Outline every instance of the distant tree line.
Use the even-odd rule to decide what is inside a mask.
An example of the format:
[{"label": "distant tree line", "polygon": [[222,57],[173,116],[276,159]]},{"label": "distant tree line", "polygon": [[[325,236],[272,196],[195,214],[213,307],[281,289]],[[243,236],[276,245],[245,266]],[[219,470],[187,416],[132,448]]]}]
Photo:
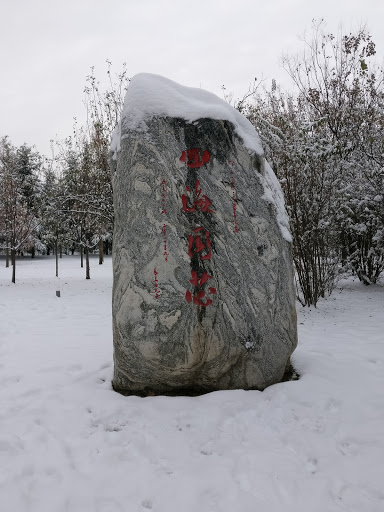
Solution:
[{"label": "distant tree line", "polygon": [[98,249],[100,265],[103,261],[104,249],[108,250],[112,243],[113,213],[112,186],[108,158],[110,135],[120,116],[128,80],[125,70],[112,80],[109,62],[108,73],[110,85],[107,91],[101,92],[93,72],[88,76],[85,91],[85,105],[87,113],[87,125],[79,128],[75,122],[72,136],[56,144],[57,155],[50,159],[45,158],[26,144],[16,148],[7,137],[0,138],[0,248],[6,253],[5,263],[8,268],[12,264],[12,283],[16,278],[16,256],[30,253],[33,259],[37,250],[49,255],[52,250],[56,255],[56,275],[58,275],[58,258],[64,248],[73,252],[78,249],[82,268],[85,259],[86,278],[90,279],[89,251]]},{"label": "distant tree line", "polygon": [[[284,65],[292,80],[292,92],[283,92],[274,80],[270,89],[255,89],[234,105],[253,123],[261,137],[266,155],[281,183],[285,196],[293,238],[293,257],[296,270],[297,296],[304,305],[316,305],[318,299],[332,292],[339,276],[353,273],[366,285],[377,282],[384,268],[384,70],[374,64],[376,48],[369,33],[364,28],[353,33],[335,35],[324,32],[322,23],[313,26],[312,38],[304,40],[304,53],[297,57],[284,57]],[[85,90],[85,104],[88,116],[87,126],[79,128],[75,125],[73,134],[60,144],[57,156],[48,161],[27,145],[15,148],[6,136],[0,140],[0,246],[6,253],[6,265],[13,264],[13,282],[15,278],[16,255],[20,251],[29,251],[33,257],[35,250],[55,251],[57,256],[63,246],[73,251],[77,248],[86,261],[86,277],[89,278],[89,251],[98,247],[101,264],[104,246],[112,241],[113,213],[111,177],[108,165],[108,151],[111,134],[120,117],[125,91],[129,81],[125,69],[113,80],[108,62],[109,87],[101,92],[92,68]]]}]

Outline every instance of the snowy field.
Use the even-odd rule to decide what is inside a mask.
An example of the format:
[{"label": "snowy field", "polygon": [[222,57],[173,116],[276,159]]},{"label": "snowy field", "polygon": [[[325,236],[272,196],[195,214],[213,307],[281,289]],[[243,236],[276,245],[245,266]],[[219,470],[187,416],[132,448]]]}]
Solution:
[{"label": "snowy field", "polygon": [[[384,285],[365,287],[351,280],[343,282],[330,298],[321,302],[317,309],[299,309],[299,346],[294,355],[294,363],[301,376],[299,381],[279,384],[260,392],[231,391],[213,393],[198,397],[123,397],[111,390],[112,364],[111,298],[112,272],[110,258],[100,267],[95,259],[91,260],[91,281],[86,281],[77,256],[60,259],[60,278],[55,278],[55,261],[50,258],[18,258],[16,286],[11,284],[11,270],[4,267],[4,257],[0,262],[0,509],[5,512],[233,512],[383,512],[384,505]],[[61,291],[61,298],[55,298],[56,289]]]}]

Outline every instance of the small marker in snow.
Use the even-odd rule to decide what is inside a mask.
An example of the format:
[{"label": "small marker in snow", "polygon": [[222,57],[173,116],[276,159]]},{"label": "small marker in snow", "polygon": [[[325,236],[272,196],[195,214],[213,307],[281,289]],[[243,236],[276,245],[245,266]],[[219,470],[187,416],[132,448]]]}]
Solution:
[{"label": "small marker in snow", "polygon": [[60,291],[56,291],[56,296],[59,297],[60,297]]}]

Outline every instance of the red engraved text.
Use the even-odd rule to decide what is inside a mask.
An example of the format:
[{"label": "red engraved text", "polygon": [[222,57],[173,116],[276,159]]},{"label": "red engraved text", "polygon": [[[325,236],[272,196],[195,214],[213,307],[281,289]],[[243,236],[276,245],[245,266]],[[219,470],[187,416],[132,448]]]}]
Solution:
[{"label": "red engraved text", "polygon": [[210,260],[212,253],[211,248],[210,233],[202,227],[198,227],[193,230],[193,234],[190,234],[188,238],[188,255],[192,258],[195,254],[199,254],[200,260]]},{"label": "red engraved text", "polygon": [[[209,295],[213,296],[217,293],[216,288],[208,286],[208,282],[213,279],[205,267],[212,258],[212,246],[210,232],[205,227],[201,226],[201,213],[208,214],[204,215],[204,219],[208,221],[213,212],[213,207],[212,202],[208,196],[203,194],[200,182],[195,174],[192,182],[194,187],[186,186],[186,193],[182,195],[182,207],[184,212],[188,214],[188,218],[189,222],[196,221],[195,226],[192,231],[188,236],[188,254],[191,259],[191,267],[192,265],[190,284],[194,287],[194,291],[187,290],[185,296],[186,301],[202,307],[210,306],[214,301]],[[199,148],[193,148],[182,152],[180,161],[185,162],[189,168],[196,169],[201,167],[210,161],[210,153],[206,150],[202,152]]]},{"label": "red engraved text", "polygon": [[[212,299],[207,298],[205,303],[201,300],[205,298],[206,292],[202,287],[209,279],[213,278],[204,271],[199,279],[196,272],[191,269],[191,276],[190,283],[197,289],[194,296],[188,289],[185,296],[187,302],[192,302],[197,305],[201,306],[206,307],[212,304]],[[209,287],[208,293],[213,295],[217,293],[216,288],[212,287]]]},{"label": "red engraved text", "polygon": [[155,297],[156,299],[159,298],[160,294],[160,291],[158,287],[158,273],[155,267],[154,272],[154,277],[155,293]]},{"label": "red engraved text", "polygon": [[[202,190],[200,187],[200,181],[196,179],[195,192],[195,200],[193,200],[185,194],[182,195],[182,204],[184,212],[189,213],[195,212],[198,210],[209,213],[213,213],[211,208],[212,204],[210,200],[206,195],[202,195]],[[191,191],[190,187],[186,186],[186,190],[189,194]]]},{"label": "red engraved text", "polygon": [[161,195],[162,209],[161,213],[163,214],[167,214],[166,205],[166,194],[165,183],[166,185],[165,179],[163,179],[162,184],[162,191]]},{"label": "red engraved text", "polygon": [[163,224],[162,232],[163,236],[163,238],[164,250],[163,255],[165,259],[165,261],[168,261],[168,257],[169,255],[167,251],[167,241],[166,224]]},{"label": "red engraved text", "polygon": [[209,151],[205,150],[200,157],[200,152],[201,152],[200,148],[193,148],[186,151],[182,151],[182,154],[179,161],[185,162],[189,168],[199,168],[210,161],[210,156]]}]

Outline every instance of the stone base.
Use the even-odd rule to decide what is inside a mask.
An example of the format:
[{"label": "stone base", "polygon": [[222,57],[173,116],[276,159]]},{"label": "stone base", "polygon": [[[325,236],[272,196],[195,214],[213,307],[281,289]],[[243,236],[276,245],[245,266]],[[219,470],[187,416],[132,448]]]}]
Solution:
[{"label": "stone base", "polygon": [[[136,383],[131,381],[115,367],[114,373],[114,377],[112,381],[112,386],[115,391],[125,396],[138,396],[142,397],[163,395],[166,396],[198,396],[213,392],[227,390],[227,387],[210,386],[206,387],[196,385],[194,386],[176,387],[164,386],[162,387],[158,385],[154,386],[146,385],[140,386]],[[281,380],[275,383],[299,380],[300,376],[292,364],[290,359],[289,360]],[[253,390],[262,391],[266,388],[254,387],[250,387],[248,388],[230,388],[233,389],[240,389],[248,391]]]}]

